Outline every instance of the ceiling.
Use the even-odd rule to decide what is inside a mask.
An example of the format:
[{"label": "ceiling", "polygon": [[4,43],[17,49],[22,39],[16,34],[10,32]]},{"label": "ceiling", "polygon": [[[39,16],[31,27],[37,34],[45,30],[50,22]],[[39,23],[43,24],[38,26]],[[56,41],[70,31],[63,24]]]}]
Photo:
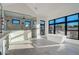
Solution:
[{"label": "ceiling", "polygon": [[[33,11],[29,13],[35,16],[44,16],[49,18],[47,19],[52,19],[64,16],[75,13],[79,12],[79,3],[24,3],[20,6],[22,6],[20,10],[18,9],[17,11],[20,11],[22,13],[22,11],[21,10],[24,9],[25,10],[23,13],[26,13],[24,12],[28,13],[26,11],[29,7],[30,12],[31,11]],[[15,3],[5,3],[3,4],[4,8],[5,9],[6,9],[5,6],[7,7],[10,6],[14,6],[15,7],[21,5],[18,3],[16,6]],[[19,4],[20,5],[18,5],[18,4]],[[20,8],[20,7],[19,6],[19,8]],[[24,7],[26,8],[23,8]],[[28,7],[28,8],[27,9],[27,7]],[[9,9],[8,8],[8,10],[9,10]]]},{"label": "ceiling", "polygon": [[60,17],[64,16],[75,13],[79,12],[79,4],[77,3],[38,3],[40,4],[36,3],[38,4],[27,4],[37,15],[46,16],[50,18],[51,19]]},{"label": "ceiling", "polygon": [[[6,10],[7,10],[6,13],[6,15],[19,16],[24,14],[24,15],[37,16],[34,14],[36,13],[32,11],[26,4],[22,3],[3,3],[2,6],[3,4],[3,9]],[[9,10],[10,12],[8,12]],[[12,11],[13,12],[11,12],[11,11]]]}]

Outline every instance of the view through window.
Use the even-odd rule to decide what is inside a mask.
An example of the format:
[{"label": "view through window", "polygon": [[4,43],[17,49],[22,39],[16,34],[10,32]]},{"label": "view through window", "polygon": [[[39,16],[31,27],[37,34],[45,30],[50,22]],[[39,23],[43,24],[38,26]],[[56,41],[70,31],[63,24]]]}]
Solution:
[{"label": "view through window", "polygon": [[78,35],[79,31],[78,27],[79,29],[79,23],[78,25],[79,21],[79,17],[78,19],[79,14],[77,13],[78,14],[74,14],[66,16],[60,18],[54,19],[54,22],[53,20],[49,20],[48,25],[49,23],[49,34],[55,32],[54,34],[66,35],[68,37],[66,38],[73,39],[77,39],[78,41],[79,38],[78,37],[79,33]]},{"label": "view through window", "polygon": [[49,21],[49,32],[50,34],[54,33],[54,20],[50,20],[52,21]]},{"label": "view through window", "polygon": [[67,37],[71,39],[78,39],[78,22],[70,22],[72,23],[67,23]]},{"label": "view through window", "polygon": [[59,34],[64,35],[65,33],[65,24],[57,24],[55,25],[56,27],[56,34]]},{"label": "view through window", "polygon": [[45,21],[44,20],[40,20],[40,33],[41,35],[45,35]]}]

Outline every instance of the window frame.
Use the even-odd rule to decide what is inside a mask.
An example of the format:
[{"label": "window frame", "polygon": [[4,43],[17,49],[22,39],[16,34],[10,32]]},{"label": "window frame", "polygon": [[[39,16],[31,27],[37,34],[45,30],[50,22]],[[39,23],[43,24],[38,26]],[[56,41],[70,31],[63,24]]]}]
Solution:
[{"label": "window frame", "polygon": [[53,21],[55,20],[49,20],[48,23],[49,25],[54,25],[54,23],[54,21],[53,23],[53,24],[50,24],[50,21]]},{"label": "window frame", "polygon": [[[48,30],[49,28],[48,33],[51,34],[55,34],[55,20],[53,19],[48,21],[48,28],[49,26]],[[50,33],[50,26],[54,26],[53,33]],[[50,21],[54,21],[54,23],[52,24],[50,24]]]},{"label": "window frame", "polygon": [[[41,35],[45,35],[45,21],[44,20],[40,20],[40,33]],[[41,29],[44,25],[44,29],[42,30],[44,30],[44,34],[41,34],[41,30],[43,29]],[[44,24],[41,24],[41,22],[44,22]]]},{"label": "window frame", "polygon": [[[63,24],[64,23],[65,25],[65,34],[67,37],[67,31],[68,27],[67,29],[68,23],[74,22],[78,22],[78,41],[79,39],[79,13],[74,13],[76,14],[73,14],[61,17],[54,19],[54,24],[51,24],[49,23],[51,20],[48,21],[48,28],[50,25],[54,25],[54,31],[53,29],[54,33],[52,34],[56,34],[56,29],[55,31],[56,27],[56,24]],[[67,21],[68,20],[67,17],[74,15],[78,14],[76,15],[78,15],[78,19],[77,20]],[[63,18],[65,17],[65,22],[63,22],[56,23],[56,19]],[[48,32],[50,34],[49,32],[50,28],[47,29],[49,29]]]}]

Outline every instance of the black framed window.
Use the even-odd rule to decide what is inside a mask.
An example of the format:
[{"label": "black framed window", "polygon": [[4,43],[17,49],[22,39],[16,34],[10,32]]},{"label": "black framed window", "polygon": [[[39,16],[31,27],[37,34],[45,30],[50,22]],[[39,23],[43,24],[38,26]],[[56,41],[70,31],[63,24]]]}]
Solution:
[{"label": "black framed window", "polygon": [[65,35],[65,17],[63,17],[55,19],[55,33],[58,34]]},{"label": "black framed window", "polygon": [[15,18],[16,19],[12,19],[12,24],[17,25],[18,25],[20,24],[20,20],[19,20]]},{"label": "black framed window", "polygon": [[67,37],[70,39],[78,39],[78,25],[79,27],[78,22],[79,22],[78,19],[79,21],[78,14],[75,14],[67,16]]},{"label": "black framed window", "polygon": [[67,22],[70,21],[74,21],[78,20],[78,14],[74,14],[74,15],[67,16]]},{"label": "black framed window", "polygon": [[79,13],[75,13],[77,14],[74,14],[62,17],[54,19],[54,22],[53,20],[49,20],[48,25],[49,23],[49,33],[55,32],[53,33],[56,34],[60,34],[65,35],[70,39],[79,39]]},{"label": "black framed window", "polygon": [[31,29],[31,21],[29,20],[25,20],[24,22],[24,26],[25,30],[27,30]]},{"label": "black framed window", "polygon": [[61,17],[63,18],[54,19],[56,20],[55,23],[61,23],[65,22],[65,17]]},{"label": "black framed window", "polygon": [[57,24],[55,25],[56,31],[55,29],[56,34],[66,35],[65,34],[65,23],[59,23],[61,24]]},{"label": "black framed window", "polygon": [[50,20],[48,23],[49,30],[49,34],[55,33],[54,32],[54,20]]},{"label": "black framed window", "polygon": [[44,20],[40,20],[40,33],[41,35],[45,35],[45,21]]},{"label": "black framed window", "polygon": [[30,27],[31,23],[31,21],[25,21],[24,23],[25,27]]},{"label": "black framed window", "polygon": [[50,34],[54,33],[54,25],[49,25],[49,32]]},{"label": "black framed window", "polygon": [[68,22],[67,25],[67,37],[71,39],[78,39],[78,22]]},{"label": "black framed window", "polygon": [[55,24],[54,23],[54,20],[50,20],[48,24],[51,25]]}]

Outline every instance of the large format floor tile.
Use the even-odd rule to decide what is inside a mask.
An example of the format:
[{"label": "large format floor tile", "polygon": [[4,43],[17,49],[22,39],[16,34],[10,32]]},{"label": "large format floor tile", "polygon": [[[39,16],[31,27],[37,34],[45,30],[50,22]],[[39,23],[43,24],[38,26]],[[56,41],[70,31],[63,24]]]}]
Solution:
[{"label": "large format floor tile", "polygon": [[[9,50],[9,55],[79,55],[79,45],[76,45],[69,43],[66,42],[62,44],[61,45],[54,42],[53,42],[46,40],[32,40],[33,43],[29,45],[34,46],[31,48],[24,48],[20,49],[22,48],[18,49],[13,49]],[[26,43],[25,45],[27,47],[28,47]],[[34,43],[35,45],[35,46],[33,45]],[[36,45],[38,47],[35,47]],[[15,46],[15,48],[16,48],[16,47]],[[40,48],[39,49],[39,47],[40,47]]]}]

